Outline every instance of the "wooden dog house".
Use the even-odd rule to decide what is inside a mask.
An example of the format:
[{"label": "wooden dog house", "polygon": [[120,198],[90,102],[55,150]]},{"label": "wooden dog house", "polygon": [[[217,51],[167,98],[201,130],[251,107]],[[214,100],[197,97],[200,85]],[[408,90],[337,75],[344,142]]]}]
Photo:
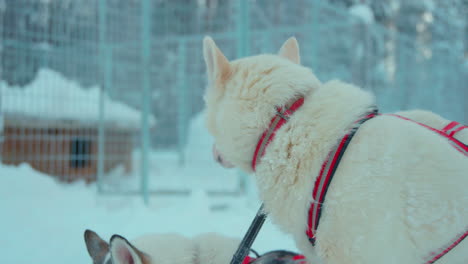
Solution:
[{"label": "wooden dog house", "polygon": [[[105,114],[104,119],[99,119],[99,102],[100,90],[96,87],[85,90],[55,72],[48,70],[41,70],[36,80],[27,87],[1,87],[2,98],[0,112],[3,116],[3,141],[0,154],[2,163],[16,165],[24,162],[28,163],[37,170],[56,177],[60,180],[70,182],[81,178],[89,182],[95,180],[98,172],[99,142],[99,128],[101,123],[104,129],[103,152],[103,167],[105,174],[119,166],[123,166],[128,173],[132,167],[132,154],[135,144],[134,140],[140,128],[140,113],[124,104],[113,101],[104,94]],[[150,117],[151,126],[155,123],[154,118]]]},{"label": "wooden dog house", "polygon": [[[98,166],[98,126],[75,123],[55,122],[51,123],[44,120],[29,120],[25,118],[14,118],[5,115],[2,150],[2,163],[16,165],[25,162],[29,163],[34,169],[57,177],[61,180],[69,182],[79,179],[84,179],[88,182],[96,180]],[[126,171],[130,171],[132,164],[132,152],[134,145],[134,130],[110,126],[105,124],[104,155],[104,172],[108,172],[120,165],[124,166]]]}]

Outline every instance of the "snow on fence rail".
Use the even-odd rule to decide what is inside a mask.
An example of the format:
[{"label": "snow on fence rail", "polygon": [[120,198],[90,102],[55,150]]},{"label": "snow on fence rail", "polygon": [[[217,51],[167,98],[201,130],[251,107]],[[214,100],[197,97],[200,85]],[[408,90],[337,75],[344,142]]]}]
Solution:
[{"label": "snow on fence rail", "polygon": [[[23,87],[11,87],[5,83],[0,84],[2,97],[1,110],[4,116],[9,120],[15,117],[15,122],[23,121],[18,119],[32,120],[37,119],[46,120],[43,122],[60,122],[97,124],[99,121],[99,112],[100,88],[96,86],[84,88],[74,81],[69,80],[59,73],[49,69],[40,69],[36,78],[29,84]],[[141,127],[141,114],[138,110],[134,109],[123,103],[110,99],[108,95],[102,94],[105,107],[104,122],[111,123],[117,127],[136,128]],[[155,125],[155,120],[153,116],[151,119],[151,125]]]},{"label": "snow on fence rail", "polygon": [[[1,97],[0,110],[2,114],[3,142],[1,150],[2,162],[6,164],[18,164],[26,162],[36,169],[55,176],[64,181],[73,181],[77,179],[95,180],[98,172],[98,143],[100,139],[98,135],[100,124],[107,131],[104,140],[104,152],[106,156],[104,163],[104,171],[108,172],[120,164],[130,171],[132,164],[132,154],[135,143],[135,136],[141,126],[141,113],[123,103],[112,100],[96,86],[85,89],[75,82],[67,79],[57,72],[47,69],[41,69],[34,80],[29,84],[23,87],[11,87],[5,83],[0,83],[0,91]],[[151,127],[155,125],[155,119],[152,115],[149,122]],[[104,104],[103,113],[100,113],[100,103]]]}]

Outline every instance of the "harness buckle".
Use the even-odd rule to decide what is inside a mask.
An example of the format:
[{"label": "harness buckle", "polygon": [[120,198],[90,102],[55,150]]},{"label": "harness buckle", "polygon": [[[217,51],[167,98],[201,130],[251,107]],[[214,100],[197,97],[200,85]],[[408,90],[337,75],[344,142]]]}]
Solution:
[{"label": "harness buckle", "polygon": [[310,237],[308,238],[310,243],[311,243],[312,246],[315,246],[316,238],[314,237]]},{"label": "harness buckle", "polygon": [[278,110],[276,114],[278,116],[286,121],[290,120],[289,119],[289,116],[285,115],[285,113],[282,113],[282,112]]}]

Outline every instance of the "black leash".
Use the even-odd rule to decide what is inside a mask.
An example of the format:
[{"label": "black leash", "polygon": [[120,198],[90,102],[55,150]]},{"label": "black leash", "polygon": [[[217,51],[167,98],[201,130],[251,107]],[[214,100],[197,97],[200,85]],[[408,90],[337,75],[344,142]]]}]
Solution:
[{"label": "black leash", "polygon": [[267,216],[267,215],[263,210],[264,205],[262,204],[258,211],[249,228],[240,244],[231,261],[230,264],[241,264],[245,258],[249,253],[251,247],[263,224]]}]

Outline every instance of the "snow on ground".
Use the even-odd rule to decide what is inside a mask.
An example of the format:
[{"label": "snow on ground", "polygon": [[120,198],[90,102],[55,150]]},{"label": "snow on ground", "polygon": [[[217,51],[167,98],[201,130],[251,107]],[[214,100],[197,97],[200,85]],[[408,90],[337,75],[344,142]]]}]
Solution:
[{"label": "snow on ground", "polygon": [[[50,120],[69,120],[87,122],[97,122],[99,119],[99,106],[100,88],[96,86],[84,89],[75,81],[69,80],[59,73],[49,69],[40,69],[35,79],[29,84],[24,87],[9,87],[6,83],[0,82],[0,95],[1,93],[0,112],[4,113],[35,118],[44,118]],[[140,112],[122,103],[112,100],[105,93],[104,98],[104,106],[105,120],[129,127],[140,127]],[[149,120],[154,124],[154,116]]]},{"label": "snow on ground", "polygon": [[[92,229],[106,239],[116,233],[131,239],[143,234],[176,232],[190,237],[205,232],[218,232],[228,236],[241,238],[248,228],[259,206],[259,202],[253,190],[243,196],[225,197],[208,196],[205,190],[234,190],[238,187],[239,175],[235,170],[225,170],[212,162],[211,149],[211,140],[203,126],[203,116],[201,115],[193,120],[190,130],[190,137],[185,154],[186,160],[185,166],[179,167],[177,155],[170,152],[152,153],[150,183],[151,188],[189,188],[194,192],[189,196],[151,196],[149,205],[145,206],[140,196],[106,195],[98,195],[96,184],[87,185],[81,181],[71,184],[59,183],[51,177],[35,171],[26,164],[17,167],[0,165],[0,243],[1,263],[29,264],[36,263],[59,264],[63,263],[74,264],[92,263],[84,244],[83,233],[85,229]],[[260,252],[278,249],[297,250],[289,236],[281,232],[267,220],[254,245],[254,249]],[[129,188],[128,183],[114,176],[114,182],[105,182],[105,187],[114,184],[121,188]],[[135,183],[139,183],[138,175],[125,176]],[[251,185],[249,189],[256,188]]]},{"label": "snow on ground", "polygon": [[[149,206],[145,206],[140,197],[130,196],[98,196],[95,185],[86,185],[82,182],[67,185],[57,182],[52,178],[35,171],[27,165],[16,167],[0,165],[0,208],[1,212],[0,237],[0,250],[3,263],[27,264],[32,263],[65,263],[74,264],[91,263],[84,244],[83,231],[88,228],[96,231],[108,240],[112,234],[117,233],[131,239],[147,233],[157,233],[176,232],[190,237],[205,232],[216,232],[233,237],[241,237],[247,229],[259,205],[257,200],[249,200],[245,197],[229,198],[219,198],[209,197],[204,193],[199,191],[188,197],[173,197],[157,196],[151,197]],[[253,247],[261,252],[276,249],[295,249],[291,240],[275,228],[271,223],[267,222]]]},{"label": "snow on ground", "polygon": [[[238,189],[241,176],[238,171],[232,169],[230,170],[223,168],[213,161],[212,154],[212,146],[214,142],[213,138],[209,134],[204,123],[205,119],[203,111],[192,118],[189,128],[187,143],[184,154],[185,160],[184,166],[181,167],[177,166],[178,160],[175,158],[174,153],[160,152],[152,153],[151,161],[155,175],[150,183],[155,190],[159,186],[165,186],[172,188],[183,185],[183,187],[193,189],[216,190],[234,191]],[[162,175],[171,175],[170,180]],[[173,164],[168,167],[167,164]]]},{"label": "snow on ground", "polygon": [[[189,127],[187,143],[184,154],[185,162],[183,166],[179,166],[179,153],[170,151],[154,151],[150,153],[150,172],[149,185],[151,190],[179,190],[184,189],[235,192],[239,190],[239,186],[243,176],[237,171],[232,169],[228,170],[223,168],[213,161],[212,152],[213,139],[209,134],[204,125],[204,114],[200,113],[192,119]],[[141,181],[140,175],[141,173],[140,169],[141,159],[140,150],[136,149],[134,153],[133,158],[133,169],[128,176],[123,167],[115,169],[106,179],[106,189],[113,191],[118,190],[139,190]]]}]

